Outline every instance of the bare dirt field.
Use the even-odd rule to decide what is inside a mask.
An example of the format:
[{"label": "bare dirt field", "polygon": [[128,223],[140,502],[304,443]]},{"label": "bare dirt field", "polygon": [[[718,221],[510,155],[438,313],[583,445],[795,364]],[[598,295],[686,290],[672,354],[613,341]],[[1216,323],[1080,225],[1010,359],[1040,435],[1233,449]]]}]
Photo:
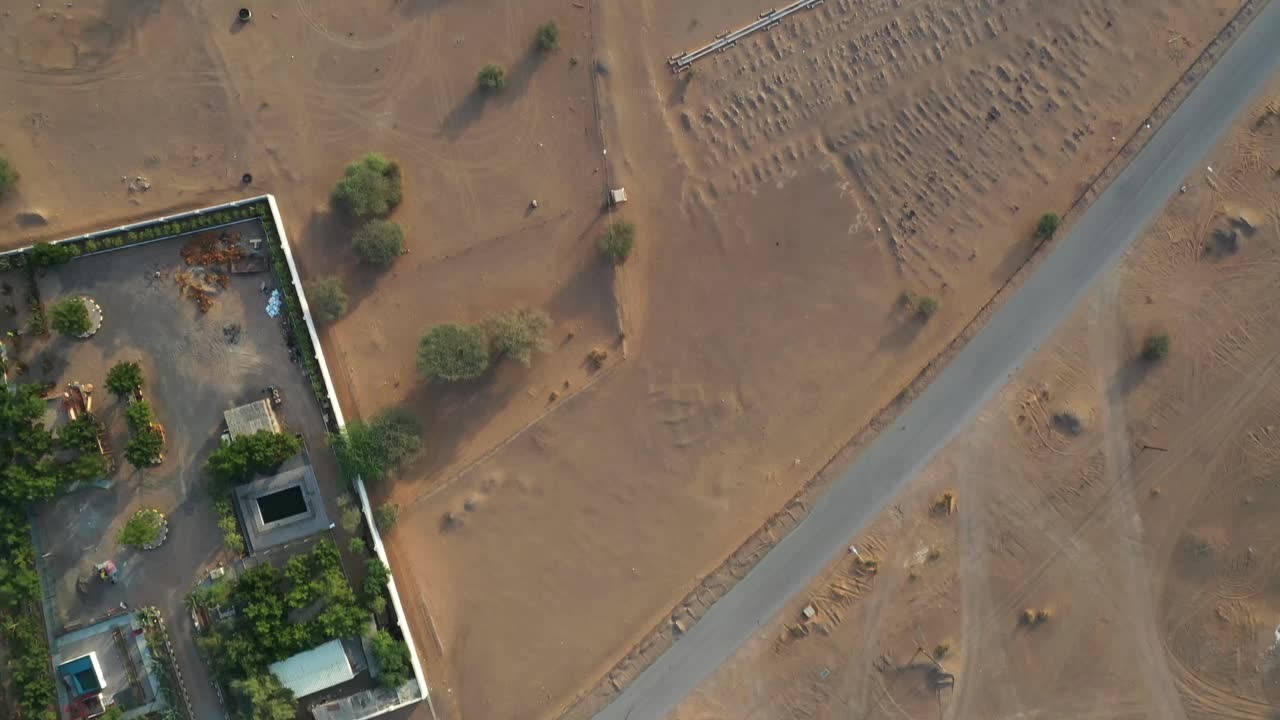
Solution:
[{"label": "bare dirt field", "polygon": [[[982,414],[864,535],[853,540],[859,555],[847,554],[729,662],[674,715],[682,720],[782,717],[1051,717],[1272,718],[1280,698],[1280,588],[1275,581],[1279,544],[1273,519],[1280,497],[1275,475],[1280,452],[1280,417],[1276,410],[1280,293],[1274,281],[1280,255],[1280,80],[1219,147],[1143,239]],[[1173,351],[1160,362],[1142,360],[1145,337],[1167,332]],[[918,648],[936,656],[956,685],[938,691],[943,678]],[[957,501],[953,513],[942,511],[937,501],[949,491]],[[1048,618],[1026,622],[1027,609]]]},{"label": "bare dirt field", "polygon": [[[1,148],[23,174],[19,193],[0,204],[12,244],[183,205],[266,191],[278,196],[305,273],[341,275],[352,290],[354,308],[324,336],[344,405],[352,416],[407,406],[424,420],[426,453],[395,485],[375,492],[406,507],[389,541],[394,565],[445,713],[498,718],[552,716],[572,705],[912,379],[1030,254],[1036,217],[1067,209],[1238,8],[1238,0],[1099,2],[829,2],[698,66],[694,79],[672,78],[663,61],[762,11],[733,0],[634,2],[383,0],[360,4],[321,0],[257,7],[252,24],[236,24],[233,3],[83,0],[14,8],[0,18],[0,74],[10,101],[0,108]],[[445,390],[424,387],[412,367],[417,338],[434,321],[473,321],[516,305],[547,309],[555,317],[554,350],[527,370],[507,363],[479,381]],[[382,150],[403,164],[407,198],[394,217],[405,226],[409,253],[378,278],[358,268],[325,198],[345,163],[369,150]],[[640,227],[639,251],[617,274],[595,258],[605,176],[632,194],[622,213]],[[491,60],[509,68],[510,87],[487,102],[474,93],[475,71]],[[942,309],[927,325],[912,320],[897,300],[905,292],[934,296]],[[557,19],[563,47],[545,58],[529,52],[535,26]],[[597,374],[583,361],[592,347],[608,347],[610,363]],[[610,692],[607,684],[572,711],[580,716]],[[595,83],[608,155],[596,123]]]}]

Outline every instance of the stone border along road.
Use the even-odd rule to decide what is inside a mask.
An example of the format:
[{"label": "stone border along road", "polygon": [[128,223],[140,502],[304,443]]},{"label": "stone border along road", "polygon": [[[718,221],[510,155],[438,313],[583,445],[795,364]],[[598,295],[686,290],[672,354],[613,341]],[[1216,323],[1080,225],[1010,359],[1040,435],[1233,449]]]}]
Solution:
[{"label": "stone border along road", "polygon": [[594,717],[598,720],[661,720],[795,594],[803,589],[930,459],[966,424],[1064,319],[1095,279],[1116,261],[1144,229],[1280,65],[1280,3],[1268,3],[1116,180],[1106,189],[1024,285],[994,315],[992,319],[820,500],[810,514],[772,549],[748,575],[713,605],[685,635],[626,687],[612,703]]}]

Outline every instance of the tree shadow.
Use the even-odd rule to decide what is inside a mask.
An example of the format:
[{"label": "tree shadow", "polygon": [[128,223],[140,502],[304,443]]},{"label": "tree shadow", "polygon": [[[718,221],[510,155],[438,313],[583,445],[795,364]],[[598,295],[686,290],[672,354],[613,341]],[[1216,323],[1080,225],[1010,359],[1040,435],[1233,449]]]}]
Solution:
[{"label": "tree shadow", "polygon": [[881,336],[877,344],[877,351],[884,352],[898,352],[913,344],[925,327],[928,321],[912,310],[905,300],[899,299],[890,309],[888,316],[889,320],[894,323],[893,329]]},{"label": "tree shadow", "polygon": [[381,276],[390,271],[372,268],[360,262],[352,247],[351,237],[359,226],[333,210],[315,211],[308,220],[303,231],[305,254],[308,259],[322,258],[324,272],[310,272],[309,262],[303,262],[303,285],[323,277],[333,276],[338,277],[347,293],[349,301],[347,314],[351,314],[360,303],[374,292]]},{"label": "tree shadow", "polygon": [[[429,383],[419,379],[398,410],[414,415],[424,439],[422,452],[390,479],[391,483],[409,482],[427,485],[444,481],[439,475],[442,470],[460,458],[475,434],[488,425],[494,416],[509,406],[511,397],[525,387],[529,370],[516,362],[497,357],[481,377],[469,381]],[[390,490],[389,486],[378,495],[387,496]]]},{"label": "tree shadow", "polygon": [[1046,240],[1032,233],[1016,242],[1006,250],[1001,260],[992,271],[991,278],[997,282],[1002,283],[1010,279],[1036,252]]},{"label": "tree shadow", "polygon": [[531,45],[517,64],[506,71],[506,85],[499,91],[486,91],[476,86],[448,114],[442,122],[441,133],[449,140],[455,140],[484,115],[486,108],[490,105],[502,108],[507,108],[526,94],[531,81],[538,68],[545,63],[550,53],[539,50],[535,45]]},{"label": "tree shadow", "polygon": [[428,15],[459,0],[394,0],[393,5],[402,15],[411,16],[421,16]]},{"label": "tree shadow", "polygon": [[1135,389],[1144,382],[1148,375],[1157,367],[1159,363],[1146,360],[1140,354],[1132,357],[1119,368],[1108,389],[1108,395],[1113,401],[1125,398]]}]

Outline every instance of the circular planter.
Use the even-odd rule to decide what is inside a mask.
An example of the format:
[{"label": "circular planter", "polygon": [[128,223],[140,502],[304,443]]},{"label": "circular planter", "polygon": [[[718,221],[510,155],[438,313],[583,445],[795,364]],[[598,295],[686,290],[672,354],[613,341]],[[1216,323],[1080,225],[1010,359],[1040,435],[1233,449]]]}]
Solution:
[{"label": "circular planter", "polygon": [[104,319],[104,315],[100,306],[91,298],[87,296],[80,296],[80,300],[85,306],[90,319],[90,328],[85,333],[77,335],[78,338],[85,339],[92,337],[98,332],[102,325]]},{"label": "circular planter", "polygon": [[159,533],[155,542],[141,546],[142,550],[153,550],[158,548],[163,545],[167,538],[169,527],[168,529],[167,517],[157,509],[151,508],[146,508],[138,510],[133,517],[141,517],[152,514],[159,516],[159,522],[160,524]]}]

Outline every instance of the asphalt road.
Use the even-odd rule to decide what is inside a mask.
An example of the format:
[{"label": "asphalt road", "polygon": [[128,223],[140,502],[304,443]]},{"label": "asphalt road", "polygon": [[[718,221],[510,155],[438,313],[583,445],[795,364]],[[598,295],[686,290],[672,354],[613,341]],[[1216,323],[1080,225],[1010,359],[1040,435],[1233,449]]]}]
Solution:
[{"label": "asphalt road", "polygon": [[1019,290],[901,416],[892,428],[884,432],[834,485],[805,520],[771,550],[751,572],[707,611],[699,622],[598,714],[595,720],[661,720],[828,564],[981,408],[1062,321],[1101,272],[1113,264],[1149,224],[1188,175],[1206,173],[1201,161],[1280,65],[1280,2],[1270,2],[1120,175],[1095,202]]}]

